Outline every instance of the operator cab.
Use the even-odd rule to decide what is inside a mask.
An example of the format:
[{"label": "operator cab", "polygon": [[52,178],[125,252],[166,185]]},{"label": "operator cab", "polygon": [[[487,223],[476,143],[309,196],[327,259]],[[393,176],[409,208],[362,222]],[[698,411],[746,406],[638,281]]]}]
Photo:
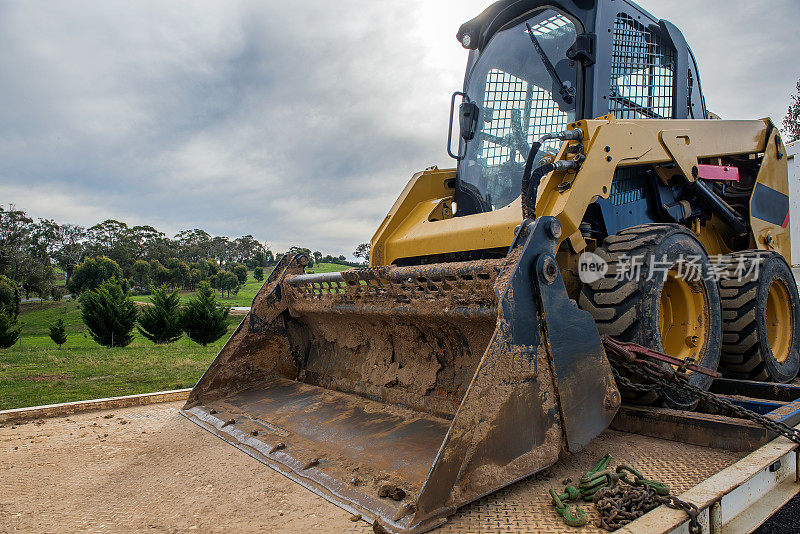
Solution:
[{"label": "operator cab", "polygon": [[[458,177],[455,197],[458,216],[494,211],[508,206],[519,197],[523,172],[531,145],[545,135],[563,131],[573,121],[612,114],[621,119],[664,118],[707,118],[695,60],[680,31],[670,23],[656,19],[634,4],[624,0],[612,3],[587,0],[501,0],[459,29],[458,39],[470,53],[463,91],[455,94],[462,97],[459,153],[452,154],[458,161]],[[533,162],[534,169],[545,155],[558,153],[561,141],[545,141]]]}]

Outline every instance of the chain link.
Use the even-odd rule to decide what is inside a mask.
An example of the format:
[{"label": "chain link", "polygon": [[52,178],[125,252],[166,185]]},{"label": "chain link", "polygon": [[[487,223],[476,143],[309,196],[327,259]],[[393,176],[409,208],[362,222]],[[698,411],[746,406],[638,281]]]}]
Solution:
[{"label": "chain link", "polygon": [[571,505],[569,501],[583,500],[587,502],[593,502],[600,516],[598,527],[611,531],[617,530],[637,519],[662,504],[675,509],[684,510],[690,518],[689,527],[690,534],[701,534],[698,518],[699,510],[694,504],[688,503],[670,495],[670,489],[668,485],[644,478],[641,472],[627,465],[621,465],[614,469],[608,468],[612,456],[606,454],[596,466],[582,477],[577,486],[567,486],[561,494],[551,489],[549,493],[556,511],[567,525],[573,527],[582,527],[589,521],[586,514],[580,507]]},{"label": "chain link", "polygon": [[619,372],[616,367],[612,367],[612,372],[617,383],[624,389],[637,393],[646,393],[660,388],[654,383],[635,383]]},{"label": "chain link", "polygon": [[[779,435],[787,438],[795,443],[800,444],[800,430],[737,405],[712,393],[691,384],[684,377],[673,371],[669,371],[660,367],[656,369],[649,365],[637,365],[628,362],[623,358],[612,351],[607,351],[613,367],[620,368],[624,371],[653,382],[656,387],[667,388],[682,393],[687,393],[699,400],[716,407],[727,411],[735,417],[751,421]],[[614,372],[615,377],[619,377],[621,387],[628,388],[632,383],[627,377],[623,377],[617,368]]]},{"label": "chain link", "polygon": [[[618,352],[618,344],[605,344],[614,377],[621,389],[642,393],[667,389],[680,393],[688,394],[697,400],[722,410],[734,417],[751,421],[778,435],[785,437],[795,443],[800,444],[800,430],[747,409],[691,384],[686,373],[688,364],[677,370],[652,361],[640,358],[629,351]],[[688,525],[690,534],[701,534],[702,530],[698,518],[700,511],[696,505],[669,495],[669,489],[655,482],[644,479],[639,472],[626,466],[620,466],[616,472],[621,473],[620,480],[629,484],[602,488],[596,493],[594,500],[601,517],[599,526],[611,531],[619,529],[662,504],[670,508],[683,511],[691,518]],[[626,471],[634,476],[634,482],[627,479]],[[643,383],[634,382],[629,377],[641,379]]]}]

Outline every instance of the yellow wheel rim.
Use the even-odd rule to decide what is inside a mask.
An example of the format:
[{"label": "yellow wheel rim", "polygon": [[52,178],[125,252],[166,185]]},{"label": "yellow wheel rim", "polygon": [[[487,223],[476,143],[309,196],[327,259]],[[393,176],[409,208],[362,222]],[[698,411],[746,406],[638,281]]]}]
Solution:
[{"label": "yellow wheel rim", "polygon": [[766,309],[766,328],[767,338],[774,357],[778,362],[783,363],[788,358],[792,341],[793,313],[789,291],[783,282],[775,279],[770,286],[768,293]]},{"label": "yellow wheel rim", "polygon": [[684,360],[691,357],[701,362],[701,353],[706,341],[708,327],[707,300],[703,283],[699,281],[688,281],[678,275],[677,269],[672,269],[668,274],[661,293],[659,316],[661,339],[665,354]]}]

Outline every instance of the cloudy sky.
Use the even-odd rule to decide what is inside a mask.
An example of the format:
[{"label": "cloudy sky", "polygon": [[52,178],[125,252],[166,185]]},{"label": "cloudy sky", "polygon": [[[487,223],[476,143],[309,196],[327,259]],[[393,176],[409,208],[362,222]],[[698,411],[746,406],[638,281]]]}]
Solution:
[{"label": "cloudy sky", "polygon": [[[358,243],[367,241],[413,172],[434,164],[451,165],[444,151],[450,93],[460,88],[467,55],[453,37],[460,24],[490,5],[488,0],[405,0],[397,3],[372,0],[302,1],[110,0],[78,1],[0,0],[0,204],[14,203],[34,216],[87,225],[112,217],[133,224],[150,224],[168,233],[198,227],[223,236],[253,235],[280,251],[294,244],[348,256]],[[709,108],[726,118],[783,118],[800,71],[799,1],[771,0],[767,10],[762,3],[743,0],[641,0],[642,7],[682,28],[698,59]]]}]

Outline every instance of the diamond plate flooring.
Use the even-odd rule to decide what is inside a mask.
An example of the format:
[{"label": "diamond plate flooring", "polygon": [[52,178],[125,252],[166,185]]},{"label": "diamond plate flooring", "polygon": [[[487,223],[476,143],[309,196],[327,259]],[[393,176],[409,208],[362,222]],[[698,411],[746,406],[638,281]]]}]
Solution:
[{"label": "diamond plate flooring", "polygon": [[[177,414],[180,402],[77,415],[20,425],[0,424],[0,532],[123,532],[138,531],[167,532],[372,532],[365,522],[352,522],[349,514],[294,483],[208,433]],[[565,478],[576,480],[606,453],[612,453],[614,464],[627,463],[639,468],[647,477],[669,483],[679,494],[739,459],[742,455],[627,434],[607,431],[582,452],[551,468],[548,472],[499,491],[459,511],[440,531],[480,533],[555,532],[597,532],[593,526],[578,530],[565,527],[550,506],[547,491],[552,488],[561,490]],[[590,505],[583,508],[595,519]]]}]

